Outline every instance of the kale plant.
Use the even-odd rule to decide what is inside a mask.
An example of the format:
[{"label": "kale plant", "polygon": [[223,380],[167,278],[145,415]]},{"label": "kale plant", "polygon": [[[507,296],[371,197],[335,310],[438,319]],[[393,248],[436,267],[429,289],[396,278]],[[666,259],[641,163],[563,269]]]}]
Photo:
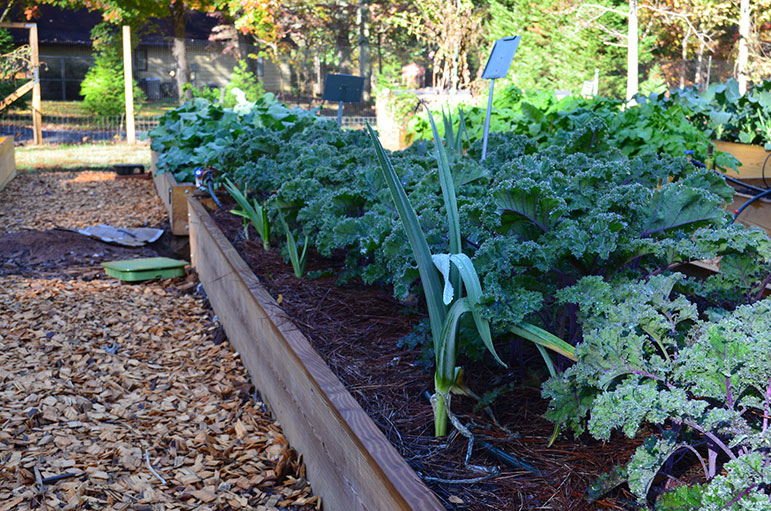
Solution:
[{"label": "kale plant", "polygon": [[[595,276],[604,282],[634,282],[644,277],[669,272],[691,261],[723,257],[723,276],[689,286],[689,294],[728,308],[754,300],[761,281],[771,273],[763,255],[769,246],[765,233],[732,224],[730,216],[720,207],[734,192],[715,173],[696,169],[684,159],[648,154],[630,159],[615,151],[589,155],[572,151],[570,139],[564,147],[501,160],[494,151],[488,164],[496,173],[496,182],[489,184],[489,192],[481,201],[465,206],[461,213],[479,220],[479,228],[468,236],[479,245],[474,261],[484,279],[486,313],[504,328],[537,315],[543,327],[573,344],[581,340],[582,322],[576,304],[559,302],[558,291],[572,286],[587,276]],[[735,285],[744,278],[750,289],[744,294],[737,294]],[[727,269],[740,261],[741,275]],[[579,133],[572,140],[581,142],[586,134]]]},{"label": "kale plant", "polygon": [[[674,462],[679,458],[700,467],[706,484],[697,492],[700,506],[692,509],[725,509],[738,502],[770,501],[765,487],[771,480],[771,455],[768,426],[771,403],[771,299],[740,307],[717,321],[701,320],[696,305],[673,291],[684,277],[659,275],[638,283],[614,286],[590,276],[559,295],[562,300],[581,303],[582,308],[591,309],[592,317],[586,323],[584,341],[576,347],[578,363],[544,385],[543,395],[551,400],[547,414],[548,419],[567,425],[578,435],[586,430],[596,438],[607,442],[615,430],[631,438],[652,427],[655,431],[637,450],[615,483],[625,479],[642,503],[648,498],[658,473],[675,477],[681,467]],[[761,509],[741,505],[730,509]]]}]

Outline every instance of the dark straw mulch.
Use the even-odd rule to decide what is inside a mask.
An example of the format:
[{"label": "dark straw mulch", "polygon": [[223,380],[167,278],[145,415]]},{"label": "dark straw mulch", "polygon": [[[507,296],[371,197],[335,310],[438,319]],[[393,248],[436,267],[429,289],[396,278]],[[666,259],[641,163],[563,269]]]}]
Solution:
[{"label": "dark straw mulch", "polygon": [[[469,464],[500,468],[500,475],[478,483],[464,483],[460,480],[479,478],[481,474],[463,465],[468,441],[458,434],[441,440],[434,438],[431,406],[427,396],[433,389],[433,373],[419,364],[420,352],[399,347],[397,343],[422,318],[416,308],[408,309],[393,298],[390,289],[363,285],[359,280],[337,286],[335,277],[342,266],[341,261],[321,258],[311,251],[307,266],[308,272],[323,271],[332,276],[296,279],[289,263],[285,263],[274,246],[266,253],[259,242],[243,239],[242,221],[224,211],[213,213],[217,222],[272,295],[289,314],[352,394],[407,461],[437,494],[448,509],[498,510],[509,509],[540,509],[573,510],[634,508],[634,497],[622,487],[598,502],[588,503],[585,490],[600,475],[628,459],[640,442],[619,437],[608,443],[595,442],[588,438],[577,439],[561,438],[551,447],[546,447],[554,425],[542,417],[547,403],[541,398],[537,380],[528,381],[529,368],[541,372],[543,364],[535,350],[526,352],[508,370],[481,362],[465,364],[469,386],[479,395],[512,381],[519,382],[513,390],[500,396],[491,407],[501,428],[486,413],[474,413],[475,400],[461,396],[454,397],[452,407],[459,419],[471,428],[478,440]],[[536,468],[539,473],[504,465],[480,445],[482,441]]]}]

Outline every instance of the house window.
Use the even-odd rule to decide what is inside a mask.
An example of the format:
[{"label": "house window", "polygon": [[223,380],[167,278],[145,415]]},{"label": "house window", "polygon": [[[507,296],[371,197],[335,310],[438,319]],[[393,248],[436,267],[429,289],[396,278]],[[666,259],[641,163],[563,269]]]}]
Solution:
[{"label": "house window", "polygon": [[264,76],[264,57],[258,57],[257,62],[257,76],[260,77]]},{"label": "house window", "polygon": [[134,66],[136,71],[148,71],[148,67],[147,50],[145,49],[136,49],[134,57]]}]

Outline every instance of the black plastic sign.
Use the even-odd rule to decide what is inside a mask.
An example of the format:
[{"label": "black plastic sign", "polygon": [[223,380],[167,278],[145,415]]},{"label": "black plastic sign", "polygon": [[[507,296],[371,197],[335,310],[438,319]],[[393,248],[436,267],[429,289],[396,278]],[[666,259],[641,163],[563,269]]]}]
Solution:
[{"label": "black plastic sign", "polygon": [[356,103],[361,102],[364,83],[364,78],[359,76],[343,74],[328,74],[326,77],[322,100],[327,101],[350,103]]},{"label": "black plastic sign", "polygon": [[507,75],[513,58],[516,52],[522,36],[512,36],[503,38],[496,41],[490,56],[485,67],[482,77],[484,79],[496,79],[503,78]]}]

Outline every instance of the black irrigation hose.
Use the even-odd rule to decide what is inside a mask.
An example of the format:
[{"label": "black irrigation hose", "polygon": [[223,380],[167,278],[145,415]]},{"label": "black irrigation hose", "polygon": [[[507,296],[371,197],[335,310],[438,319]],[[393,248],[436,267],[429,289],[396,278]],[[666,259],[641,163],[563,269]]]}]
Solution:
[{"label": "black irrigation hose", "polygon": [[209,173],[209,176],[207,180],[206,179],[209,192],[214,201],[218,207],[220,209],[224,208],[223,207],[218,199],[215,194],[213,190],[211,175]]},{"label": "black irrigation hose", "polygon": [[762,193],[766,192],[769,188],[762,188],[755,186],[749,184],[741,181],[735,178],[733,178],[725,174],[713,169],[713,173],[714,172],[728,181],[758,193]]},{"label": "black irrigation hose", "polygon": [[[734,223],[742,212],[755,201],[771,195],[771,190],[768,186],[765,179],[765,166],[771,156],[771,154],[769,154],[764,162],[762,170],[762,176],[764,184],[768,187],[766,189],[754,186],[731,177],[714,169],[711,170],[728,181],[758,193],[739,208],[735,212],[731,223]],[[704,164],[698,161],[692,159],[691,162],[695,167],[704,168]]]},{"label": "black irrigation hose", "polygon": [[196,182],[206,183],[209,193],[212,198],[219,209],[222,209],[223,207],[213,190],[213,173],[215,169],[210,167],[206,169],[200,167],[196,167],[194,172],[196,178]]},{"label": "black irrigation hose", "polygon": [[762,168],[761,175],[762,180],[764,184],[767,189],[770,188],[768,183],[766,181],[765,175],[765,171],[766,165],[771,157],[771,151],[764,161]]},{"label": "black irrigation hose", "polygon": [[733,223],[744,210],[750,205],[754,202],[767,196],[771,196],[771,189],[769,189],[764,191],[764,192],[754,196],[738,209],[735,213],[732,222]]}]

